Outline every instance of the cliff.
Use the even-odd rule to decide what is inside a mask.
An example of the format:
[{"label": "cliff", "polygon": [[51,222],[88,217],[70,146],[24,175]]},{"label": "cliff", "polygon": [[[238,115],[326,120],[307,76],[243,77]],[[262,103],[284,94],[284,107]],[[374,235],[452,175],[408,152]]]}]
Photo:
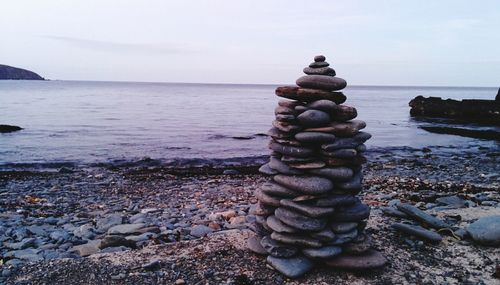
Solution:
[{"label": "cliff", "polygon": [[0,80],[44,80],[44,78],[37,74],[31,71],[14,67],[0,64]]}]

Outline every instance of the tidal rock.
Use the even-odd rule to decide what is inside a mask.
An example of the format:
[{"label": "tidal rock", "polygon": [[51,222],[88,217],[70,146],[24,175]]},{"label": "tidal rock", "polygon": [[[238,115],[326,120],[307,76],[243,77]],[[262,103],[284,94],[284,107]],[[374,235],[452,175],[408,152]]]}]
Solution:
[{"label": "tidal rock", "polygon": [[275,170],[269,167],[269,163],[266,163],[259,168],[259,172],[266,175],[273,175],[278,174],[278,171]]},{"label": "tidal rock", "polygon": [[330,118],[328,114],[322,111],[316,110],[308,110],[304,112],[297,116],[297,118],[302,126],[307,127],[321,127],[329,124],[330,122]]},{"label": "tidal rock", "polygon": [[296,202],[287,199],[283,199],[279,201],[280,205],[286,208],[293,210],[297,212],[313,218],[319,218],[323,217],[328,216],[335,212],[335,208],[318,207]]},{"label": "tidal rock", "polygon": [[312,176],[295,176],[281,175],[277,175],[273,178],[279,184],[289,188],[306,194],[310,194],[314,195],[327,193],[333,189],[333,183],[328,179],[320,177]]},{"label": "tidal rock", "polygon": [[314,61],[316,62],[314,62],[310,64],[309,63],[309,67],[314,69],[315,68],[319,68],[328,67],[329,65],[330,64],[324,61],[318,62]]},{"label": "tidal rock", "polygon": [[285,198],[293,198],[299,196],[299,193],[295,191],[288,188],[282,186],[273,182],[267,182],[269,183],[264,183],[260,188],[262,192],[268,195]]},{"label": "tidal rock", "polygon": [[431,231],[428,230],[419,226],[410,225],[408,224],[396,223],[391,226],[398,231],[409,234],[421,239],[427,240],[433,242],[440,242],[442,239],[441,235],[435,232]]},{"label": "tidal rock", "polygon": [[267,255],[267,251],[265,250],[261,244],[261,237],[255,236],[251,236],[247,241],[247,248],[251,251],[257,254],[263,255]]},{"label": "tidal rock", "polygon": [[364,132],[358,132],[354,137],[350,138],[337,138],[334,143],[322,145],[322,149],[326,151],[332,151],[337,149],[348,148],[355,148],[360,145],[367,141],[367,140],[371,138],[371,134]]},{"label": "tidal rock", "polygon": [[294,233],[298,232],[296,229],[287,225],[282,222],[277,218],[273,215],[272,215],[268,217],[267,216],[266,223],[273,231],[280,233]]},{"label": "tidal rock", "polygon": [[275,151],[284,155],[296,157],[309,157],[314,155],[314,151],[313,150],[309,148],[292,146],[283,145],[273,141],[272,140],[269,144],[269,148],[274,151]]},{"label": "tidal rock", "polygon": [[435,217],[428,214],[412,205],[408,204],[398,203],[400,204],[395,204],[398,209],[414,219],[418,221],[424,222],[430,226],[437,229],[448,228],[452,227],[445,222]]},{"label": "tidal rock", "polygon": [[358,153],[356,149],[346,148],[348,149],[342,149],[334,150],[330,152],[323,151],[322,154],[323,155],[324,155],[337,158],[352,158],[356,156],[357,156]]},{"label": "tidal rock", "polygon": [[302,128],[301,126],[297,125],[290,124],[278,121],[277,122],[276,120],[272,122],[273,127],[277,128],[280,131],[287,133],[294,133],[299,132]]},{"label": "tidal rock", "polygon": [[325,247],[317,248],[313,248],[303,249],[302,252],[306,257],[313,259],[330,259],[342,253],[342,248],[338,246],[323,246]]},{"label": "tidal rock", "polygon": [[315,89],[301,88],[293,86],[287,86],[283,87],[278,87],[275,92],[277,96],[286,98],[305,102],[309,102],[323,99],[332,101],[338,104],[343,104],[346,100],[346,96],[341,92],[332,92]]},{"label": "tidal rock", "polygon": [[352,195],[338,194],[334,194],[329,196],[318,198],[315,202],[315,206],[322,207],[330,207],[347,206],[352,205],[359,201],[360,200]]},{"label": "tidal rock", "polygon": [[347,167],[333,167],[329,168],[326,168],[310,170],[308,172],[312,174],[325,177],[330,179],[334,181],[345,181],[349,180],[353,177],[354,173],[352,169]]},{"label": "tidal rock", "polygon": [[24,128],[18,127],[20,126],[6,125],[1,125],[0,123],[0,133],[8,133],[22,130]]},{"label": "tidal rock", "polygon": [[[304,130],[305,132],[309,131],[316,132],[320,132],[331,133],[337,136],[342,137],[351,137],[355,135],[362,129],[366,128],[366,122],[359,120],[352,120],[354,121],[342,122],[331,122],[328,126],[322,127],[318,127],[308,128]],[[309,125],[302,124],[306,127]],[[298,118],[300,119],[301,114]]]},{"label": "tidal rock", "polygon": [[322,246],[322,243],[320,241],[310,237],[296,234],[290,234],[274,232],[270,235],[272,239],[282,243],[289,244],[297,246],[309,247],[313,248],[317,248]]},{"label": "tidal rock", "polygon": [[311,218],[291,210],[281,207],[275,210],[275,215],[279,220],[288,225],[296,229],[307,231],[319,231],[326,227],[326,219],[321,219]]},{"label": "tidal rock", "polygon": [[301,256],[297,256],[292,258],[277,258],[272,256],[268,256],[267,261],[272,267],[284,275],[290,278],[297,278],[305,274],[313,268],[314,264],[309,260],[305,257]]},{"label": "tidal rock", "polygon": [[298,251],[295,247],[285,244],[284,244],[272,239],[270,236],[266,236],[261,239],[261,244],[268,254],[275,257],[282,257],[286,258],[294,256],[297,252]]},{"label": "tidal rock", "polygon": [[330,224],[330,228],[332,229],[334,233],[341,234],[350,232],[358,227],[358,223],[354,222],[334,222]]},{"label": "tidal rock", "polygon": [[283,162],[279,159],[274,157],[270,157],[269,167],[277,171],[282,174],[293,175],[298,175],[303,174],[303,172],[299,170],[295,169],[292,168],[285,163]]},{"label": "tidal rock", "polygon": [[255,193],[256,198],[258,199],[261,204],[277,207],[281,206],[280,205],[280,199],[266,194],[261,191],[263,190],[257,190]]},{"label": "tidal rock", "polygon": [[296,84],[301,87],[304,88],[318,89],[328,91],[335,91],[340,90],[345,88],[347,84],[345,80],[341,78],[322,75],[307,75],[303,76],[296,80]]},{"label": "tidal rock", "polygon": [[337,121],[343,122],[351,120],[357,117],[357,110],[353,107],[348,106],[344,105],[336,105],[333,110],[329,113],[332,119],[332,120]]},{"label": "tidal rock", "polygon": [[301,142],[305,143],[318,144],[334,142],[336,137],[332,134],[320,132],[300,132],[296,134],[295,135],[295,139]]},{"label": "tidal rock", "polygon": [[379,252],[374,250],[370,250],[360,255],[351,255],[343,254],[336,257],[332,259],[326,261],[326,264],[331,267],[343,269],[353,270],[357,270],[372,269],[381,267],[385,265],[387,261],[385,257]]},{"label": "tidal rock", "polygon": [[467,229],[468,232],[471,236],[474,241],[480,244],[491,246],[500,246],[500,215],[496,215],[498,216],[494,216],[484,217],[479,219],[470,225]]},{"label": "tidal rock", "polygon": [[303,72],[308,75],[317,75],[334,76],[336,75],[336,71],[333,69],[329,67],[325,67],[315,68],[307,67],[303,69]]},{"label": "tidal rock", "polygon": [[332,219],[333,221],[338,222],[357,222],[368,218],[370,213],[370,208],[366,205],[360,202],[349,206],[345,206],[341,207],[333,214]]}]

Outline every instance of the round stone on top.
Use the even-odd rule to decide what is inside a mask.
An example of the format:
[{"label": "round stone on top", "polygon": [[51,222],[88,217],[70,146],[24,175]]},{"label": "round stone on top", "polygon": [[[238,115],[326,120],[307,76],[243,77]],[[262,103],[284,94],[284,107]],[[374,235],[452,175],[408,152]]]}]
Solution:
[{"label": "round stone on top", "polygon": [[314,61],[317,62],[324,62],[326,59],[327,58],[323,55],[318,55],[314,57]]}]

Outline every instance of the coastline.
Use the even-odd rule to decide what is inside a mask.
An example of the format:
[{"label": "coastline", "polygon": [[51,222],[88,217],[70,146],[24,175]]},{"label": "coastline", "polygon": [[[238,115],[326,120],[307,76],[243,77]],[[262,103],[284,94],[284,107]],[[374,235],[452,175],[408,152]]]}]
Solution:
[{"label": "coastline", "polygon": [[[187,285],[206,280],[211,284],[281,284],[286,281],[274,271],[266,267],[259,257],[245,251],[244,240],[249,233],[248,226],[253,219],[250,213],[251,204],[257,202],[252,191],[269,178],[257,173],[260,159],[242,164],[205,165],[200,167],[145,164],[106,165],[54,170],[0,171],[0,193],[1,199],[0,226],[39,229],[40,240],[33,256],[44,256],[44,260],[35,261],[36,266],[21,261],[13,267],[10,257],[4,258],[2,269],[10,270],[5,284],[55,284],[64,280],[66,284],[90,284],[106,280],[104,284],[138,284],[173,283],[181,278]],[[476,245],[467,239],[458,241],[451,236],[445,236],[445,241],[437,245],[423,243],[392,231],[389,226],[398,218],[385,216],[379,208],[396,199],[423,206],[444,195],[458,195],[472,202],[471,207],[460,209],[428,209],[460,228],[481,216],[500,214],[498,149],[473,148],[469,150],[424,148],[420,149],[401,148],[389,150],[370,150],[365,173],[365,189],[361,198],[373,208],[368,228],[376,241],[375,246],[394,261],[384,269],[364,274],[317,269],[305,279],[295,281],[289,284],[306,284],[302,282],[337,282],[341,284],[360,282],[367,284],[418,282],[424,280],[429,284],[472,281],[494,284],[494,257],[500,255],[500,249]],[[103,250],[94,252],[88,257],[79,257],[81,251],[70,251],[85,243],[84,239],[76,238],[54,243],[43,237],[55,229],[71,232],[86,225],[96,228],[98,222],[117,213],[123,217],[123,223],[142,222],[153,235],[137,243],[138,249],[115,247],[107,253]],[[192,231],[197,225],[210,227],[212,233],[199,239]],[[106,233],[91,230],[90,240],[102,240]],[[144,269],[145,264],[157,260],[161,263],[156,270]],[[10,250],[4,247],[0,251],[4,255]],[[487,204],[481,195],[490,197]]]}]

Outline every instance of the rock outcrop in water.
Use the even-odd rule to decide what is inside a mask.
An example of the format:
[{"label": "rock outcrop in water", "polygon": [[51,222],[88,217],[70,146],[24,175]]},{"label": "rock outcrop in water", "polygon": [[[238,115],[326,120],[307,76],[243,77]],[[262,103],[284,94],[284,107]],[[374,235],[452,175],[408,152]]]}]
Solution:
[{"label": "rock outcrop in water", "polygon": [[7,125],[1,125],[0,123],[0,133],[8,133],[17,131],[22,130],[22,128],[17,126]]},{"label": "rock outcrop in water", "polygon": [[466,99],[459,101],[450,99],[444,100],[439,97],[432,97],[426,98],[422,96],[418,96],[409,102],[411,116],[418,117],[432,117],[453,119],[458,121],[479,123],[495,125],[500,125],[500,100],[474,100]]},{"label": "rock outcrop in water", "polygon": [[1,65],[0,63],[0,80],[44,80],[44,78],[37,74],[31,71],[6,65]]},{"label": "rock outcrop in water", "polygon": [[370,207],[362,203],[357,195],[362,189],[362,165],[367,161],[363,154],[366,150],[364,143],[372,136],[368,133],[360,131],[366,127],[366,122],[355,120],[358,111],[353,107],[341,104],[345,102],[346,96],[340,91],[346,87],[346,80],[335,76],[335,70],[330,67],[323,56],[316,56],[313,63],[304,69],[305,76],[299,78],[296,82],[297,86],[277,87],[276,95],[290,100],[280,100],[275,110],[276,120],[272,123],[273,127],[269,132],[272,139],[269,145],[272,152],[269,162],[261,167],[260,172],[273,176],[271,181],[262,185],[256,192],[258,203],[252,213],[256,215],[255,231],[257,235],[249,240],[248,245],[249,249],[257,253],[267,255],[267,262],[278,271],[290,278],[296,278],[306,273],[313,268],[315,264],[323,264],[335,268],[355,270],[369,269],[383,266],[386,262],[385,256],[371,248],[371,237],[365,232],[366,220],[370,214]]}]

